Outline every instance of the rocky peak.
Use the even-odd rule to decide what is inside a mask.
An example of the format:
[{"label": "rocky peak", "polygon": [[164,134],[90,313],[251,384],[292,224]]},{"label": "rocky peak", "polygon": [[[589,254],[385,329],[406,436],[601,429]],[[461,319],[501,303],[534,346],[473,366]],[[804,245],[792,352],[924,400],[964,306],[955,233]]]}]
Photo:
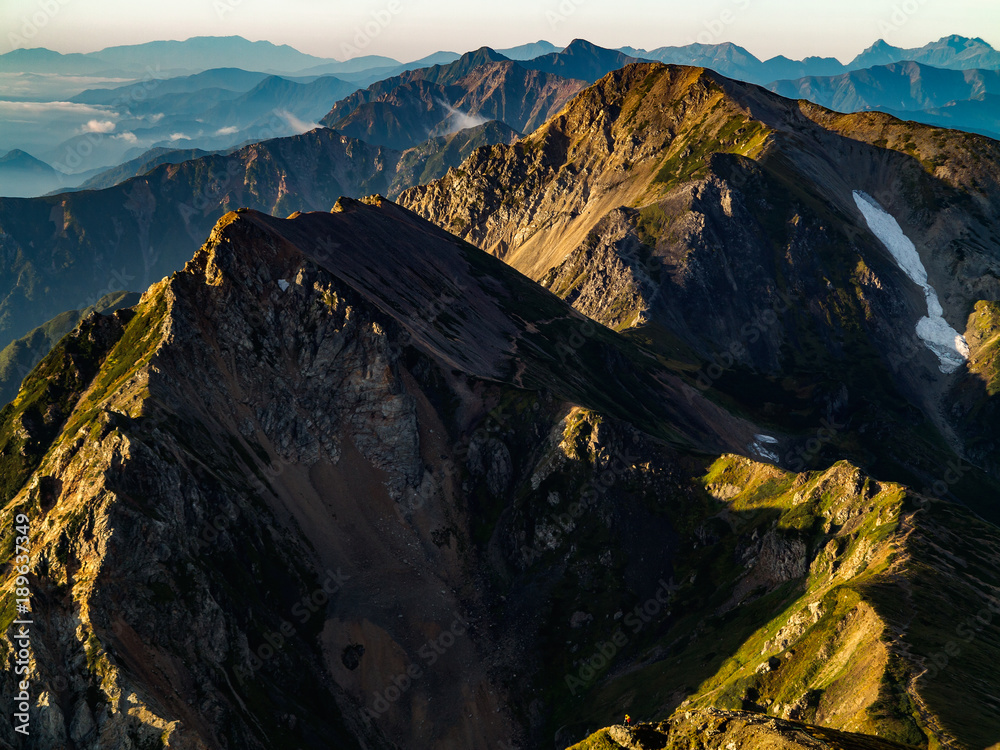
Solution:
[{"label": "rocky peak", "polygon": [[[700,68],[635,63],[611,73],[581,93],[536,132],[514,144],[481,149],[439,181],[403,192],[399,202],[543,283],[606,326],[636,326],[637,336],[666,355],[687,361],[705,389],[727,389],[728,373],[767,379],[790,375],[814,396],[803,400],[787,391],[777,399],[812,414],[807,432],[817,429],[824,403],[838,399],[841,387],[870,393],[872,369],[853,367],[864,350],[886,371],[887,403],[900,397],[917,406],[944,437],[957,428],[942,417],[941,404],[948,388],[930,351],[910,346],[924,303],[922,291],[900,276],[900,266],[860,213],[852,196],[859,190],[875,196],[915,245],[950,325],[962,333],[972,304],[1000,296],[1000,286],[976,269],[996,266],[995,253],[975,249],[1000,208],[996,176],[983,165],[1000,163],[996,142],[969,134],[941,140],[939,131],[874,113],[838,114],[810,104],[794,102]],[[745,380],[733,379],[732,397],[743,399]],[[872,163],[891,164],[891,169],[872,171]],[[836,384],[826,378],[833,371],[843,374]],[[950,450],[966,450],[951,439]]]}]

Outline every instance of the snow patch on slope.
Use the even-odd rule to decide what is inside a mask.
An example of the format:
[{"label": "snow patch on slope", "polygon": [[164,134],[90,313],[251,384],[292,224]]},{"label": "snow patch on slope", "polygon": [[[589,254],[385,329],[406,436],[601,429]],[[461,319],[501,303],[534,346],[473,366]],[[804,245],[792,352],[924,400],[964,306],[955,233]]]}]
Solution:
[{"label": "snow patch on slope", "polygon": [[764,446],[765,443],[771,445],[778,446],[778,439],[765,434],[754,434],[755,440],[748,446],[751,451],[760,457],[773,462],[778,463],[779,459],[777,454],[773,451]]},{"label": "snow patch on slope", "polygon": [[894,218],[883,209],[872,197],[861,191],[853,191],[854,200],[872,232],[890,252],[900,268],[912,280],[924,289],[929,314],[919,320],[916,326],[916,334],[939,359],[939,369],[944,373],[953,373],[968,359],[969,349],[965,338],[946,322],[936,291],[929,284],[926,270],[913,243],[903,232]]}]

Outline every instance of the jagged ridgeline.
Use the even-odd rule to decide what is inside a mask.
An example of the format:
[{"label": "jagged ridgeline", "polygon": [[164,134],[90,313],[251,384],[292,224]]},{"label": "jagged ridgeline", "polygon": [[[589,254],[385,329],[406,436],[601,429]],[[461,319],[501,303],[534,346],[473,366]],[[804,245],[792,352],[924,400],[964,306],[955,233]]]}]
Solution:
[{"label": "jagged ridgeline", "polygon": [[[403,192],[399,202],[519,269],[592,318],[651,348],[700,391],[768,426],[781,440],[773,452],[787,468],[822,468],[843,455],[881,476],[924,488],[936,484],[996,522],[997,434],[988,417],[995,413],[992,335],[1000,274],[1000,143],[984,137],[901,121],[880,113],[838,114],[803,101],[792,101],[700,68],[638,64],[613,72],[577,96],[555,117],[522,141],[479,150],[440,180]],[[942,309],[941,324],[967,340],[945,345],[962,366],[943,372],[941,359],[919,334],[931,302]],[[858,195],[870,196],[876,216],[911,244],[913,262],[896,259],[859,209]]]},{"label": "jagged ridgeline", "polygon": [[252,144],[229,154],[212,154],[180,162],[141,167],[143,174],[98,189],[34,198],[0,198],[0,293],[0,350],[39,327],[54,328],[48,322],[72,308],[82,309],[95,304],[106,294],[146,288],[149,284],[181,268],[224,212],[244,206],[283,216],[295,210],[328,210],[340,195],[395,194],[419,181],[439,177],[481,145],[511,141],[518,135],[504,124],[493,121],[430,139],[405,152],[374,146],[327,129]]},{"label": "jagged ridgeline", "polygon": [[[34,628],[30,674],[32,733],[26,744],[5,722],[0,740],[29,747],[468,748],[567,746],[630,713],[645,718],[677,717],[662,730],[712,748],[777,735],[789,747],[812,747],[810,736],[852,747],[939,746],[981,748],[1000,739],[996,664],[1000,641],[986,614],[999,610],[998,530],[962,508],[871,477],[845,461],[818,472],[794,474],[738,455],[760,427],[715,405],[626,337],[594,323],[513,269],[386,200],[344,201],[330,214],[298,214],[284,221],[251,211],[227,214],[186,268],[150,288],[134,308],[88,317],[43,360],[0,416],[4,559],[11,559],[19,513],[29,520]],[[3,587],[4,629],[16,618],[15,574],[8,564]],[[9,706],[18,690],[13,669],[4,669],[0,692]],[[767,712],[788,720],[773,726],[726,711]],[[2,657],[12,667],[16,648],[8,635]],[[612,736],[605,731],[589,745],[610,748]]]},{"label": "jagged ridgeline", "polygon": [[[0,743],[35,748],[294,748],[701,747],[988,748],[1000,743],[1000,532],[996,525],[995,408],[997,142],[873,115],[839,115],[698,69],[633,64],[598,81],[526,139],[476,150],[439,182],[402,194],[401,201],[340,199],[331,213],[226,213],[184,268],[150,287],[133,307],[87,315],[29,374],[0,416],[0,529],[3,546],[1,701],[11,706],[17,693],[19,573],[32,591],[31,738],[0,722]],[[299,172],[299,147],[281,140],[236,153],[232,187],[212,207],[248,202],[268,212],[289,208],[288,180]],[[308,206],[321,205],[336,180],[358,190],[390,181],[384,162],[424,175],[423,161],[323,130],[300,136],[334,175]],[[176,174],[198,185],[211,160],[160,167],[128,184],[125,213],[153,227]],[[949,373],[916,333],[930,301],[933,286],[945,320],[967,339],[969,363]],[[98,192],[18,204],[24,216],[86,238],[79,216],[99,214]],[[890,221],[913,242],[926,284],[881,241]],[[156,233],[134,237],[122,223],[121,241],[154,251]],[[27,574],[13,566],[21,535],[32,549]],[[626,712],[649,723],[632,730],[617,726]],[[432,154],[464,150],[445,136]],[[53,261],[53,280],[72,275]],[[511,140],[499,127],[482,137]]]}]

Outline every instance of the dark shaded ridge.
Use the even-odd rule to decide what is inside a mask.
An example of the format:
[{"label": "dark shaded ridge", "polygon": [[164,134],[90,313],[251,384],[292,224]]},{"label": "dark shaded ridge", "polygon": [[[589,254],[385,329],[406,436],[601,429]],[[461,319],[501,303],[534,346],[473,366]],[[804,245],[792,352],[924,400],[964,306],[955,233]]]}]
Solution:
[{"label": "dark shaded ridge", "polygon": [[[526,388],[550,390],[566,400],[626,418],[652,433],[694,449],[708,452],[741,451],[752,438],[753,428],[705,400],[627,340],[590,320],[507,265],[386,200],[377,198],[378,207],[341,199],[336,214],[299,214],[286,221],[254,212],[243,212],[237,226],[247,222],[285,240],[348,284],[384,312],[396,318],[428,352],[455,368],[477,377]],[[362,256],[353,251],[362,237],[368,252]]]}]

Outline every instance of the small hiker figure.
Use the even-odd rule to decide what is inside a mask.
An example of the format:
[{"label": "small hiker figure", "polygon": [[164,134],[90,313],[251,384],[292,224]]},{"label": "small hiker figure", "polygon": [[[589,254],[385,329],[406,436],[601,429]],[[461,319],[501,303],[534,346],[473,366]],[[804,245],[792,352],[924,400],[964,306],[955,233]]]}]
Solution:
[{"label": "small hiker figure", "polygon": [[627,726],[631,726],[631,718],[630,716],[626,714],[625,717],[625,725]]}]

